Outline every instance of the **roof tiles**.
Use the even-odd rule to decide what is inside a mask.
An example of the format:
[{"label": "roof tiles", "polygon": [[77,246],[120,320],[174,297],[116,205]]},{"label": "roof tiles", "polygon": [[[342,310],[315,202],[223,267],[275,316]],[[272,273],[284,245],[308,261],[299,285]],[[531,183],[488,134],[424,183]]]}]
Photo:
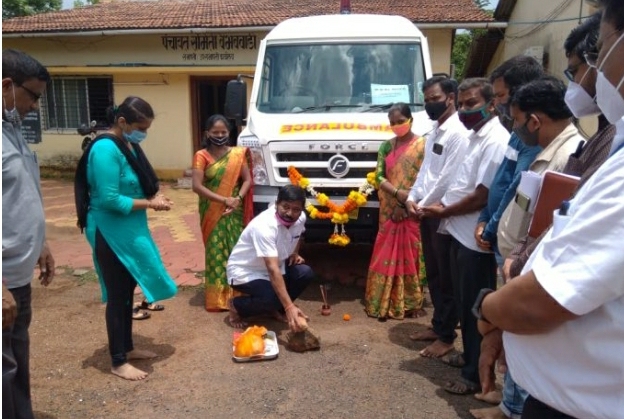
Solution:
[{"label": "roof tiles", "polygon": [[[150,0],[137,1],[108,0],[92,6],[51,12],[30,16],[13,18],[2,22],[2,33],[81,32],[107,30],[212,28],[228,28],[262,26],[273,26],[288,18],[306,16],[339,13],[339,0]],[[494,20],[477,7],[472,0],[351,0],[351,13],[395,14],[404,16],[416,23],[457,23],[490,22]]]}]

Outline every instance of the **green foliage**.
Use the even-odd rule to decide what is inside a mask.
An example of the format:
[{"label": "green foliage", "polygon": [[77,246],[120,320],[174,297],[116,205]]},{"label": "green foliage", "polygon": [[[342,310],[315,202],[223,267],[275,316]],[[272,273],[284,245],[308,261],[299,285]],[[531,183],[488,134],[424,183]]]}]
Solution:
[{"label": "green foliage", "polygon": [[74,0],[73,7],[76,8],[88,6],[97,4],[101,1],[99,0]]},{"label": "green foliage", "polygon": [[490,4],[490,0],[474,0],[474,2],[480,9],[485,10],[489,8]]},{"label": "green foliage", "polygon": [[20,16],[26,16],[46,12],[57,10],[60,10],[62,4],[62,0],[2,0],[2,19],[4,20]]},{"label": "green foliage", "polygon": [[465,32],[456,34],[451,54],[451,62],[455,67],[455,78],[460,82],[464,77],[465,66],[473,38],[472,32]]},{"label": "green foliage", "polygon": [[[474,40],[480,36],[484,35],[487,31],[484,29],[473,29],[475,30],[461,31],[456,33],[451,54],[451,62],[455,67],[455,78],[459,81],[463,80],[465,72],[465,66],[471,46]],[[474,0],[475,4],[481,9],[489,15],[493,15],[493,10],[489,10],[486,8],[490,6],[490,0]]]}]

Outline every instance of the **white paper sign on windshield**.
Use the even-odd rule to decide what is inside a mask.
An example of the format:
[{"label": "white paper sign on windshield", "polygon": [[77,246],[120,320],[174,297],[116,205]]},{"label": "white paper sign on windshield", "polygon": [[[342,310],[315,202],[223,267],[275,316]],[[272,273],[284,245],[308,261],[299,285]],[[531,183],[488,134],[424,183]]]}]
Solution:
[{"label": "white paper sign on windshield", "polygon": [[402,102],[407,103],[411,102],[409,99],[409,89],[408,85],[393,85],[371,84],[371,103],[374,105]]}]

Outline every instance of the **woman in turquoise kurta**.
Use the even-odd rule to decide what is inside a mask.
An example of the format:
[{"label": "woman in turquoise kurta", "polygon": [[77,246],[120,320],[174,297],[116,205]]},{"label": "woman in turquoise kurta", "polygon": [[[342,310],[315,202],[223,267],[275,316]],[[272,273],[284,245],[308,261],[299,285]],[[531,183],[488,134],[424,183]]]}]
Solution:
[{"label": "woman in turquoise kurta", "polygon": [[109,116],[112,128],[93,142],[79,163],[76,179],[76,196],[80,227],[84,228],[87,239],[93,250],[94,263],[101,283],[103,300],[107,302],[106,320],[113,373],[125,379],[138,380],[145,378],[148,374],[128,364],[128,360],[155,357],[154,353],[134,349],[132,341],[132,322],[133,292],[136,285],[140,285],[147,301],[156,301],[171,298],[176,292],[176,286],[163,265],[158,249],[151,236],[148,226],[146,209],[168,210],[172,203],[158,192],[158,182],[152,168],[138,144],[144,139],[154,117],[153,110],[148,103],[138,97],[129,97],[118,107],[112,108]]}]

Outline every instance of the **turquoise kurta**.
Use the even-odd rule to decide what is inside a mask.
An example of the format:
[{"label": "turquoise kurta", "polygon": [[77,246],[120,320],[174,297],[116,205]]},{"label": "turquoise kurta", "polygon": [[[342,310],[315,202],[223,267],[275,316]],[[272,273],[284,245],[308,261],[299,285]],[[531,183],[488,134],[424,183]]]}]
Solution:
[{"label": "turquoise kurta", "polygon": [[[149,230],[146,210],[132,210],[133,200],[145,198],[137,176],[125,157],[112,140],[102,139],[94,144],[88,157],[87,170],[87,177],[90,193],[90,206],[87,217],[86,237],[93,250],[95,250],[95,233],[97,228],[110,247],[141,287],[148,303],[173,297],[177,290],[175,283],[165,269],[157,247],[152,238]],[[107,294],[96,258],[93,251],[93,260],[100,279],[103,301],[107,301]]]}]

